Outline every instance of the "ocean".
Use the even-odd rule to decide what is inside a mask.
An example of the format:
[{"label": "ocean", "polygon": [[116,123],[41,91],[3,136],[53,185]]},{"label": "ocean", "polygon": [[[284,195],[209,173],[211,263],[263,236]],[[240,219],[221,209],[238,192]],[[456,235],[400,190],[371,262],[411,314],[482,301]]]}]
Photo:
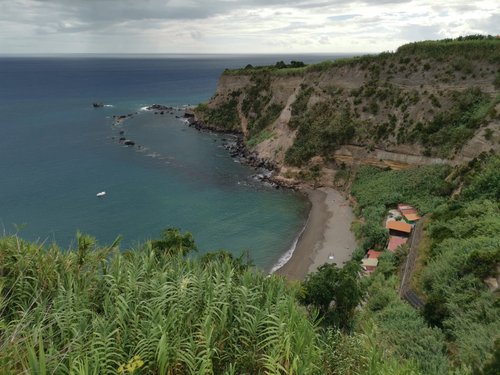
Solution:
[{"label": "ocean", "polygon": [[[237,255],[246,250],[257,266],[269,270],[290,247],[306,220],[309,204],[303,196],[292,191],[274,188],[254,179],[256,171],[233,160],[223,146],[225,136],[195,131],[173,115],[160,116],[141,109],[155,103],[177,107],[207,101],[215,91],[218,78],[225,68],[272,64],[280,60],[298,60],[309,63],[332,59],[336,56],[199,55],[92,56],[87,55],[37,57],[0,57],[0,224],[5,234],[19,232],[22,237],[48,244],[54,242],[63,248],[74,247],[76,230],[95,236],[101,245],[110,244],[118,235],[122,236],[121,248],[133,247],[145,240],[158,237],[161,230],[167,227],[176,227],[193,234],[200,253],[224,249]],[[119,143],[120,132],[136,142],[136,147],[126,147]],[[117,127],[112,116],[138,112]],[[107,106],[93,109],[92,102],[103,102]],[[97,198],[96,193],[106,191],[106,197]]]}]

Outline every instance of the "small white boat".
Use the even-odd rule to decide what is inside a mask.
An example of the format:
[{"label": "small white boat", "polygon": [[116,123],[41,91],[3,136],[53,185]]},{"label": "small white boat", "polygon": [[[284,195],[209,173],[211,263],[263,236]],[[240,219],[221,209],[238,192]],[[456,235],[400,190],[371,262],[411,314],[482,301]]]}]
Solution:
[{"label": "small white boat", "polygon": [[102,197],[106,195],[106,193],[107,192],[103,191],[96,194],[97,197]]}]

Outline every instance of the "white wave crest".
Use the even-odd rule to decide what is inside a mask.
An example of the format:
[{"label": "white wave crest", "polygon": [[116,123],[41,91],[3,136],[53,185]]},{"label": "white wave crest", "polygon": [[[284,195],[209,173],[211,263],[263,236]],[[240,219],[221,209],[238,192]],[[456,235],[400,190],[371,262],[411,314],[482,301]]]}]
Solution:
[{"label": "white wave crest", "polygon": [[307,226],[309,221],[310,213],[303,227],[299,233],[294,240],[290,248],[281,256],[277,262],[271,269],[269,273],[269,274],[273,274],[274,273],[281,268],[291,259],[299,241],[301,238]]}]

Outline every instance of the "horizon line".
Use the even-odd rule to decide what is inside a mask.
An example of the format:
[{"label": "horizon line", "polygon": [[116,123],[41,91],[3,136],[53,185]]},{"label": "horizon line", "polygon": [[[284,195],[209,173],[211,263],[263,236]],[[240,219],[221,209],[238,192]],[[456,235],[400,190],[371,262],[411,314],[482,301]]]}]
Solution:
[{"label": "horizon line", "polygon": [[41,57],[64,56],[253,56],[257,55],[266,56],[299,56],[314,55],[318,56],[341,55],[351,55],[349,56],[360,55],[377,54],[382,52],[371,53],[369,52],[297,52],[289,53],[291,52],[281,53],[256,52],[234,53],[180,53],[176,52],[172,53],[168,52],[167,53],[161,52],[149,52],[143,53],[139,52],[113,53],[87,52],[64,52],[46,53],[42,52],[28,53],[0,53],[0,57]]}]

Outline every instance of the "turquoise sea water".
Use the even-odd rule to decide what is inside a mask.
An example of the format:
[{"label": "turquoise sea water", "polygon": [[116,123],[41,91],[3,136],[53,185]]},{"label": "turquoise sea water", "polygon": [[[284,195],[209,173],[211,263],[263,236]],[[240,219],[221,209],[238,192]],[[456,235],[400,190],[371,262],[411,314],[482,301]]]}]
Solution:
[{"label": "turquoise sea water", "polygon": [[[10,233],[15,231],[15,224],[24,226],[21,233],[24,237],[57,243],[64,247],[73,244],[76,230],[92,234],[102,244],[110,243],[117,235],[123,235],[122,248],[156,236],[163,228],[173,226],[192,232],[201,252],[226,249],[238,254],[247,249],[257,265],[269,269],[290,246],[307,217],[308,201],[294,192],[274,189],[254,180],[255,171],[234,161],[222,146],[222,136],[198,132],[172,116],[156,116],[139,108],[155,103],[171,105],[195,104],[208,99],[214,92],[219,74],[226,68],[271,63],[278,60],[302,59],[309,62],[324,60],[324,56],[175,56],[129,58],[76,56],[41,58],[0,58],[0,218],[4,231]],[[141,113],[123,124],[119,130],[113,127],[112,116],[137,111]],[[115,140],[121,129],[143,149],[123,147]],[[111,106],[98,109],[91,107],[92,101],[101,101]],[[103,190],[108,193],[104,199],[96,198],[96,193]]]}]

